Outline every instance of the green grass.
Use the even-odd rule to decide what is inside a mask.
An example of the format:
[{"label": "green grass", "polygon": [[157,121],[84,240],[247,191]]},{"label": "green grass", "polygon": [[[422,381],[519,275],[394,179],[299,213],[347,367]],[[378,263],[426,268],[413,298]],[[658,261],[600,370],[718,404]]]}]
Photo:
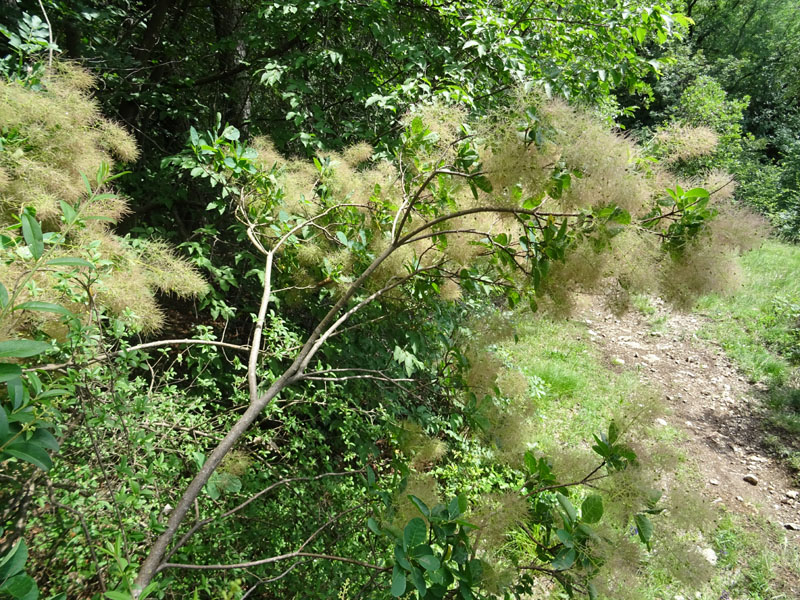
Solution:
[{"label": "green grass", "polygon": [[500,349],[503,357],[522,371],[526,376],[540,379],[544,384],[545,393],[537,402],[539,416],[541,420],[536,437],[537,446],[546,448],[554,442],[573,443],[577,440],[591,441],[593,434],[606,429],[612,419],[636,414],[637,402],[652,410],[654,398],[651,391],[640,383],[635,373],[628,371],[618,374],[608,368],[608,363],[587,340],[585,325],[542,318],[533,318],[518,324],[518,342],[506,344]]},{"label": "green grass", "polygon": [[793,308],[800,304],[800,247],[769,240],[760,248],[742,257],[743,283],[735,293],[729,296],[711,295],[702,298],[697,305],[697,310],[711,318],[712,324],[701,333],[705,336],[718,342],[730,357],[734,359],[753,381],[767,381],[780,384],[784,382],[791,371],[790,358],[798,352],[797,322],[798,312]]},{"label": "green grass", "polygon": [[[534,381],[542,380],[545,392],[537,401],[538,424],[532,441],[539,450],[548,453],[559,447],[575,446],[577,441],[589,441],[593,433],[605,428],[610,420],[629,417],[646,406],[646,419],[652,419],[656,412],[648,410],[660,400],[631,370],[620,372],[588,339],[585,325],[573,322],[555,321],[545,318],[529,318],[517,324],[518,341],[503,344],[498,351],[507,363],[518,368]],[[679,532],[666,522],[656,523],[657,537],[659,529],[667,545],[656,544],[656,553],[641,566],[630,597],[645,600],[665,600],[681,595],[688,600],[695,598],[697,592],[703,600],[775,600],[792,598],[800,577],[800,556],[796,547],[788,545],[784,531],[759,521],[726,513],[717,524],[711,521],[707,529],[699,524],[678,535],[688,535],[690,543],[714,548],[719,558],[718,565],[711,570],[710,577],[687,582],[685,577],[676,577],[675,566],[664,560],[664,553],[670,553],[670,537]],[[669,427],[651,427],[648,422],[642,429],[650,442],[674,447],[682,432]],[[690,489],[698,486],[699,476],[687,463],[679,462],[673,485]],[[717,317],[712,327],[725,325],[724,317],[733,318],[725,309],[723,299],[715,298]],[[711,306],[712,299],[704,299],[707,309]],[[679,564],[683,556],[675,556]]]}]

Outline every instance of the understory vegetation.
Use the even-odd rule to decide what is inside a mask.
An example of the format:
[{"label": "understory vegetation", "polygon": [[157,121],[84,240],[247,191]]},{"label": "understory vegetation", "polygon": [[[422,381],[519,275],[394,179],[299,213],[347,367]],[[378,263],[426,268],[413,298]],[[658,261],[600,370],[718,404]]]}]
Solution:
[{"label": "understory vegetation", "polygon": [[[708,330],[755,380],[767,380],[775,449],[800,464],[796,448],[782,437],[798,433],[798,296],[796,247],[767,237],[796,240],[798,220],[795,73],[782,56],[799,37],[788,0],[773,14],[761,0],[748,2],[782,39],[761,38],[737,3],[679,2],[368,1],[48,2],[3,3],[0,54],[0,483],[0,599],[340,598],[553,598],[774,597],[782,591],[782,569],[797,573],[797,554],[777,533],[709,507],[673,429],[652,427],[664,408],[660,397],[631,373],[615,373],[569,317],[580,294],[600,295],[619,318],[657,295],[679,311],[697,306],[715,322]],[[741,21],[743,48],[731,48],[714,34],[719,10]],[[765,64],[785,92],[750,99],[733,81],[738,72],[766,95]],[[701,552],[711,545],[727,556],[715,569]]]}]

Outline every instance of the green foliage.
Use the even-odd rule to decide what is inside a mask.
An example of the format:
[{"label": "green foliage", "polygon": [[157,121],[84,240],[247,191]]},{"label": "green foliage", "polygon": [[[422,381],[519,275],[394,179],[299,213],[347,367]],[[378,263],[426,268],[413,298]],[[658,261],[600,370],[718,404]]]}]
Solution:
[{"label": "green foliage", "polygon": [[49,26],[37,15],[30,15],[24,12],[17,24],[16,31],[11,30],[4,25],[0,25],[0,33],[6,38],[10,53],[0,59],[0,72],[7,80],[18,80],[32,89],[37,90],[42,89],[45,72],[45,64],[43,55],[45,51],[55,52],[59,51],[59,47],[51,41]]},{"label": "green foliage", "polygon": [[[131,136],[104,118],[88,94],[92,77],[63,63],[22,76],[22,67],[42,62],[44,28],[28,16],[10,41],[1,115],[0,196],[2,204],[0,377],[7,383],[0,433],[8,484],[0,490],[2,526],[14,526],[4,545],[26,536],[44,594],[111,598],[334,597],[346,588],[362,596],[496,598],[532,593],[541,578],[554,579],[569,594],[597,597],[615,550],[636,548],[632,568],[658,539],[649,516],[661,513],[639,449],[648,450],[646,403],[628,404],[633,379],[608,384],[585,375],[598,365],[560,347],[520,369],[511,364],[512,349],[493,345],[507,328],[495,307],[553,307],[580,283],[615,278],[627,293],[664,288],[686,262],[739,245],[715,234],[710,193],[676,180],[675,165],[657,161],[613,131],[588,106],[604,103],[606,116],[614,110],[613,90],[649,96],[644,77],[661,69],[648,53],[691,25],[661,2],[368,2],[342,0],[242,3],[228,0],[207,6],[109,2],[77,11],[69,2],[46,3],[58,44],[98,67],[99,103],[138,131],[146,152],[125,182],[138,214],[122,222],[127,206],[111,188],[112,155],[125,162],[138,159]],[[170,548],[149,574],[141,564],[162,531]],[[725,99],[704,89],[685,96],[688,105],[709,95],[705,117]],[[142,342],[167,322],[183,339]],[[206,290],[195,268],[207,273],[212,291],[192,310],[185,300]],[[580,401],[588,408],[569,415],[553,407]],[[177,241],[191,265],[155,236]],[[195,524],[174,535],[189,509]],[[551,405],[552,420],[537,414],[537,403]],[[593,451],[574,442],[594,438]],[[214,123],[204,133],[190,123]],[[601,478],[605,490],[586,489]]]}]

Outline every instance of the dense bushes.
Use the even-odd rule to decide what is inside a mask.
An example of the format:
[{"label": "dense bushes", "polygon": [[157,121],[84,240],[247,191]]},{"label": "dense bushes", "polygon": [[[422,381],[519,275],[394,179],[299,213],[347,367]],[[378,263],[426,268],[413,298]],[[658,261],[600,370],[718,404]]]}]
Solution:
[{"label": "dense bushes", "polygon": [[[513,320],[526,308],[568,311],[575,290],[606,292],[622,310],[633,293],[652,291],[686,306],[699,292],[727,289],[735,279],[734,255],[760,238],[758,223],[730,202],[725,169],[744,154],[736,103],[708,78],[698,78],[644,148],[608,128],[591,107],[616,87],[647,93],[642,75],[658,67],[636,52],[649,36],[663,44],[678,17],[643,2],[622,13],[616,3],[545,8],[516,2],[500,8],[430,2],[401,3],[295,2],[244,10],[236,2],[187,12],[201,23],[211,19],[226,87],[191,95],[208,36],[176,20],[167,47],[155,47],[167,18],[163,2],[142,13],[142,47],[122,63],[142,66],[158,54],[183,57],[147,75],[113,66],[102,76],[121,87],[100,94],[105,107],[136,123],[150,153],[127,184],[140,210],[123,237],[108,223],[125,215],[128,205],[112,190],[111,157],[133,161],[136,147],[122,128],[101,117],[84,70],[25,53],[54,48],[30,17],[16,38],[4,30],[20,60],[3,62],[2,240],[3,328],[3,377],[8,383],[0,425],[5,474],[2,551],[26,536],[32,566],[45,593],[119,598],[396,596],[486,598],[529,593],[547,579],[573,594],[622,596],[628,576],[614,555],[630,556],[633,570],[653,541],[653,517],[681,496],[667,485],[670,459],[646,441],[650,409],[645,397],[594,424],[595,440],[573,440],[568,452],[533,445],[537,402],[549,385],[508,365],[497,344],[514,336]],[[112,2],[81,46],[110,63],[125,52],[107,41],[130,15]],[[389,52],[373,72],[354,67],[365,44]],[[245,50],[266,52],[267,67],[252,74]],[[55,3],[56,20],[67,24],[89,18]],[[274,49],[286,24],[298,25],[299,36]],[[337,34],[321,49],[315,24]],[[177,339],[149,338],[166,322]],[[250,92],[244,74],[260,76],[263,89]],[[554,90],[580,99],[572,104],[547,96]],[[394,38],[396,27],[416,33],[411,42]],[[187,129],[190,139],[182,151],[173,141]],[[332,94],[325,108],[316,104],[320,89]],[[357,17],[369,16],[375,27],[360,30]],[[587,22],[603,44],[581,35]],[[262,21],[277,29],[274,39],[259,30]],[[221,10],[247,17],[232,25]],[[619,38],[607,20],[626,24]],[[212,127],[190,127],[189,117]]]}]

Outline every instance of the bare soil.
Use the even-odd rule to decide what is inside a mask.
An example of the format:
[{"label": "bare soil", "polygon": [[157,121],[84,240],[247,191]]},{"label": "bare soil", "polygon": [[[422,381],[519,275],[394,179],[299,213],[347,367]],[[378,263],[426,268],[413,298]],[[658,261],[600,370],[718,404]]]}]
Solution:
[{"label": "bare soil", "polygon": [[[703,478],[709,502],[721,503],[731,511],[745,515],[758,515],[785,529],[790,540],[800,545],[800,531],[792,530],[793,525],[800,527],[800,489],[791,474],[778,458],[772,456],[764,441],[769,432],[759,398],[765,390],[762,385],[749,383],[720,348],[696,335],[703,322],[703,316],[670,312],[659,300],[655,300],[656,314],[647,317],[634,310],[619,319],[593,298],[587,298],[576,317],[586,324],[588,338],[599,347],[614,371],[636,369],[641,379],[660,390],[669,413],[665,419],[657,421],[656,425],[670,425],[686,434],[680,444]],[[656,330],[650,325],[655,317],[662,321]]]}]

